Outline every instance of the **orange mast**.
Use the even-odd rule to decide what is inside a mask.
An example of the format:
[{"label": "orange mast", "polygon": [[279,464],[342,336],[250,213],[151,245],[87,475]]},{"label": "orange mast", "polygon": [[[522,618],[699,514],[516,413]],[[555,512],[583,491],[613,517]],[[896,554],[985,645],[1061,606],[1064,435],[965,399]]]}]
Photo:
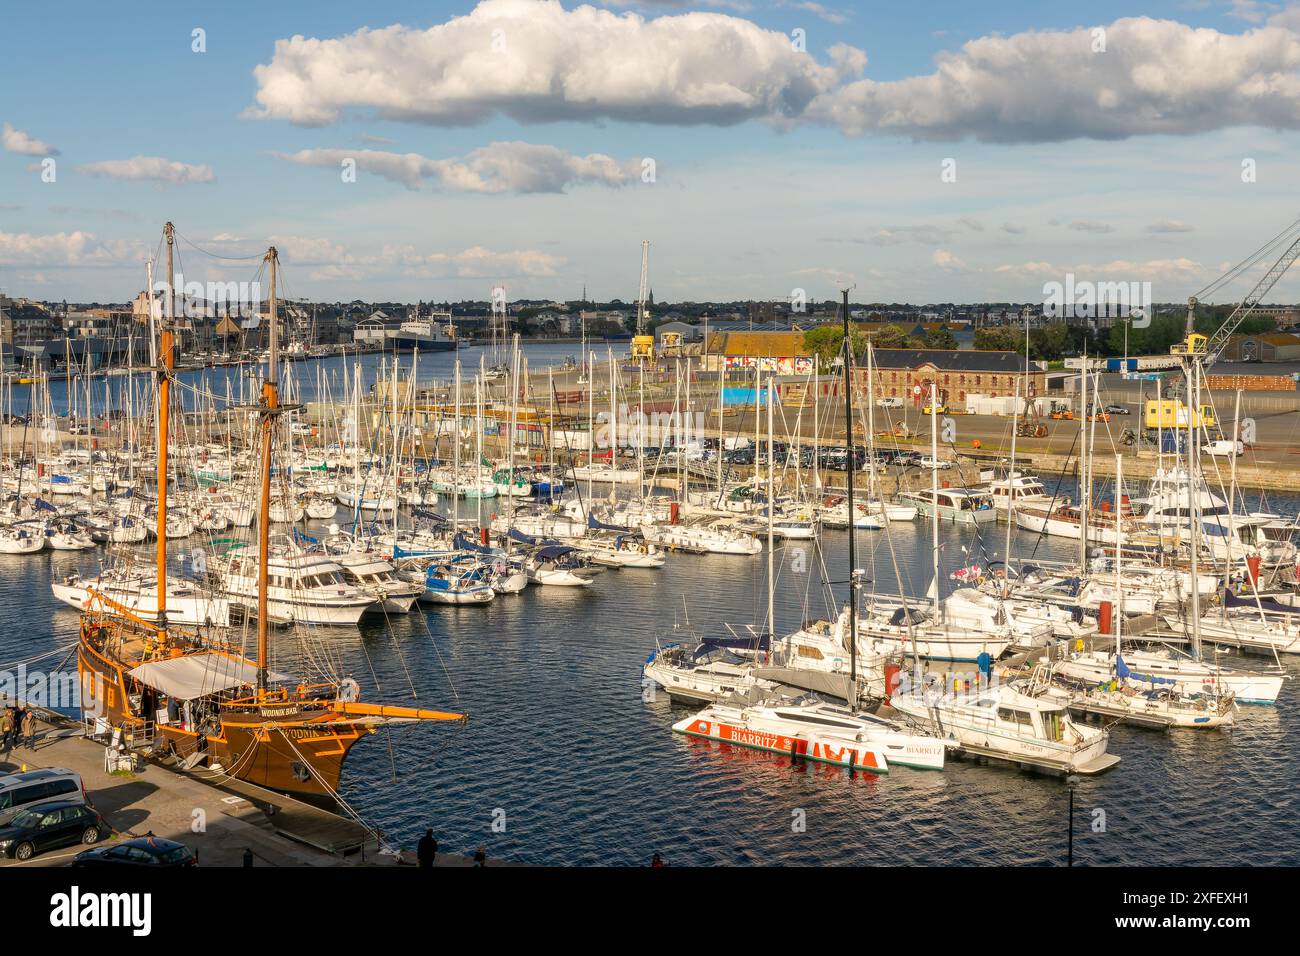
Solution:
[{"label": "orange mast", "polygon": [[257,662],[258,696],[264,695],[266,690],[268,659],[268,581],[271,461],[272,439],[279,406],[277,382],[278,342],[276,287],[278,255],[273,245],[268,250],[264,260],[269,264],[269,288],[268,301],[269,331],[268,370],[262,389],[261,426],[261,491],[259,516]]},{"label": "orange mast", "polygon": [[[169,220],[164,227],[167,252],[166,306],[159,337],[159,355],[162,367],[158,370],[158,417],[157,440],[158,445],[156,557],[157,571],[157,621],[165,633],[166,624],[167,496],[168,472],[170,385],[175,362],[173,335],[174,303],[174,226]],[[150,301],[152,309],[152,290],[149,291]]]}]

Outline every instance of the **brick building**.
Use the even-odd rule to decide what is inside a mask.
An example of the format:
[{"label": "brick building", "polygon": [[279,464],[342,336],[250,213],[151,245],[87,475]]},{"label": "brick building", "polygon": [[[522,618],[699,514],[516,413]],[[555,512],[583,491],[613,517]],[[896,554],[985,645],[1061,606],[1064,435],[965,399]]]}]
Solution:
[{"label": "brick building", "polygon": [[[875,398],[898,397],[910,402],[924,402],[931,381],[937,383],[943,403],[964,403],[968,394],[992,396],[1015,396],[1018,383],[1023,395],[1027,381],[1031,396],[1046,393],[1046,373],[1034,365],[1027,369],[1024,355],[1015,352],[912,349],[875,349],[873,376]],[[855,368],[859,392],[865,395],[867,374],[865,367]]]}]

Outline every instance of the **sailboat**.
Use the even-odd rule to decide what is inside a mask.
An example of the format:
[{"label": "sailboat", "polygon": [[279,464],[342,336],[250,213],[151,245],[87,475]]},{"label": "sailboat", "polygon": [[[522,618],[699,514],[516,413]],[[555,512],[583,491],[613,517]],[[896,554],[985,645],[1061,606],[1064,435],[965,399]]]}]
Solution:
[{"label": "sailboat", "polygon": [[[270,618],[268,612],[269,520],[273,438],[281,408],[277,383],[278,327],[276,292],[277,251],[268,249],[270,355],[260,401],[260,494],[257,651],[252,659],[222,637],[172,626],[167,615],[166,521],[170,392],[175,363],[173,255],[174,231],[170,222],[164,230],[168,258],[167,309],[159,332],[158,451],[157,622],[145,620],[109,597],[96,591],[82,616],[77,654],[83,715],[124,731],[124,736],[154,741],[155,749],[171,750],[185,763],[276,790],[320,797],[335,797],[347,754],[362,738],[384,726],[420,722],[463,722],[468,718],[460,713],[362,702],[354,679],[332,677],[315,681],[273,673],[269,667]],[[184,719],[172,719],[172,703],[183,704]]]}]

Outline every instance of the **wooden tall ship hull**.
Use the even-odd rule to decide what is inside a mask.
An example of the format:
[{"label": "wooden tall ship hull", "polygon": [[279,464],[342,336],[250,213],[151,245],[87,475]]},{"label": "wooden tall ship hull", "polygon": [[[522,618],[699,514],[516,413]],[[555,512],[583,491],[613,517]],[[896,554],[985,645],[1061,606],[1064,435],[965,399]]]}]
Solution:
[{"label": "wooden tall ship hull", "polygon": [[[256,668],[253,663],[226,649],[189,641],[173,633],[162,639],[156,631],[119,619],[87,615],[83,619],[78,655],[83,717],[104,719],[109,727],[135,739],[153,737],[155,750],[172,750],[182,762],[200,752],[195,767],[291,794],[334,799],[347,755],[357,742],[380,727],[422,720],[458,720],[460,715],[402,707],[391,707],[340,700],[336,684],[275,688],[260,696],[242,679]],[[177,720],[165,720],[168,700],[178,700]]]}]

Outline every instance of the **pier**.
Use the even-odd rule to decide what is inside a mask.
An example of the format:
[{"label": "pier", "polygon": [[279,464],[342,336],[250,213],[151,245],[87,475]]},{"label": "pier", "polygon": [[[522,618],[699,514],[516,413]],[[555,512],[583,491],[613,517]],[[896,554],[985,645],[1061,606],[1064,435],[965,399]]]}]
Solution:
[{"label": "pier", "polygon": [[[292,797],[209,771],[189,771],[148,759],[140,760],[135,771],[106,771],[105,744],[83,737],[83,725],[55,712],[40,711],[35,747],[17,746],[0,752],[0,774],[53,767],[75,770],[84,782],[88,803],[101,813],[113,833],[98,843],[153,835],[183,843],[197,853],[199,866],[242,866],[245,850],[252,851],[254,866],[293,867],[355,866],[416,867],[415,847],[402,847],[397,855],[382,850],[373,832],[353,819]],[[78,845],[39,854],[24,863],[0,857],[0,866],[61,866],[89,847]],[[471,857],[439,850],[435,863],[439,867],[473,867]],[[488,858],[487,866],[508,865],[503,861]]]}]

